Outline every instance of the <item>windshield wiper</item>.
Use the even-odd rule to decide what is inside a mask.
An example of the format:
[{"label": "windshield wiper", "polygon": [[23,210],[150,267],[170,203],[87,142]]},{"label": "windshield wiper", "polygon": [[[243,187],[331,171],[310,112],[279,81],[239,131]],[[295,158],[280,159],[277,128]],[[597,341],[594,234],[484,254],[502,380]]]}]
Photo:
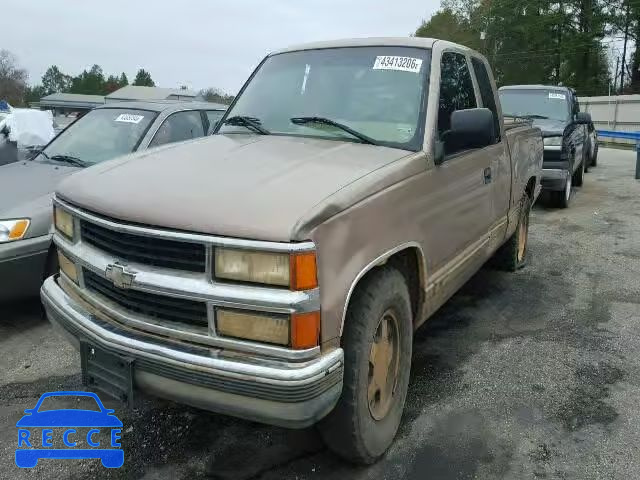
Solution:
[{"label": "windshield wiper", "polygon": [[523,115],[521,116],[525,118],[536,119],[550,119],[548,118],[550,117],[541,115],[533,114],[529,114],[525,115]]},{"label": "windshield wiper", "polygon": [[260,134],[265,135],[269,135],[270,133],[268,130],[261,126],[261,122],[258,118],[247,116],[232,116],[224,121],[224,125],[225,124],[236,126],[243,126],[248,128]]},{"label": "windshield wiper", "polygon": [[348,126],[324,117],[311,116],[307,117],[294,117],[290,119],[291,122],[297,125],[316,124],[327,125],[335,127],[342,130],[359,139],[362,143],[374,145],[378,145],[378,142],[368,136],[353,129]]},{"label": "windshield wiper", "polygon": [[70,164],[77,167],[84,168],[90,165],[88,163],[76,157],[68,155],[54,155],[50,157],[47,156],[48,159]]}]

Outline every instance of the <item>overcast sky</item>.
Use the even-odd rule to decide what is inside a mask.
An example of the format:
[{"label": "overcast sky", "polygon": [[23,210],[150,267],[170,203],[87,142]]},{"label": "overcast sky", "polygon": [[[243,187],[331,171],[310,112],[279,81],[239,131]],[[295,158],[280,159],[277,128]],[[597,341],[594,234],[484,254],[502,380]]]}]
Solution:
[{"label": "overcast sky", "polygon": [[22,67],[29,72],[31,84],[40,83],[40,78],[49,65],[56,64],[67,74],[74,75],[96,63],[102,67],[106,75],[125,71],[131,82],[138,68],[146,68],[158,86],[177,87],[184,84],[194,89],[214,86],[235,94],[252,70],[269,51],[296,43],[350,37],[385,36],[407,36],[438,8],[439,0],[186,0],[177,1],[157,0],[28,0],[20,2],[2,2],[1,17],[12,20],[3,22],[0,46],[14,53]]}]

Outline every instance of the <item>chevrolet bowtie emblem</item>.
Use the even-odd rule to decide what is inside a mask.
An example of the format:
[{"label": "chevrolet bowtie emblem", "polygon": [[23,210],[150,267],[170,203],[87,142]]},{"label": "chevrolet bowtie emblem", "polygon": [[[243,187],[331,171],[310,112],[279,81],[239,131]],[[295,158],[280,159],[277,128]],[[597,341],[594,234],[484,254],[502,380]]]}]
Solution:
[{"label": "chevrolet bowtie emblem", "polygon": [[136,276],[136,272],[129,270],[127,266],[117,263],[115,264],[110,264],[106,267],[105,274],[106,278],[112,282],[115,287],[122,289],[127,289],[131,287]]}]

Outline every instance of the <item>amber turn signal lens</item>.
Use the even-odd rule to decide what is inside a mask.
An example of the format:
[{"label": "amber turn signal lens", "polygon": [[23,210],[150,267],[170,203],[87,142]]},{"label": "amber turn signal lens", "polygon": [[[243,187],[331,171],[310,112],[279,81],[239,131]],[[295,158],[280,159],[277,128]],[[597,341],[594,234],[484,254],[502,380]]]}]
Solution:
[{"label": "amber turn signal lens", "polygon": [[291,254],[290,261],[290,288],[295,291],[312,289],[318,287],[317,273],[316,256],[315,252],[305,252],[301,253]]},{"label": "amber turn signal lens", "polygon": [[30,222],[26,219],[21,219],[23,220],[16,221],[8,236],[8,240],[14,240],[21,239],[25,234],[28,228]]},{"label": "amber turn signal lens", "polygon": [[291,347],[298,350],[312,348],[318,345],[320,334],[320,312],[312,312],[308,313],[296,314],[291,315]]}]

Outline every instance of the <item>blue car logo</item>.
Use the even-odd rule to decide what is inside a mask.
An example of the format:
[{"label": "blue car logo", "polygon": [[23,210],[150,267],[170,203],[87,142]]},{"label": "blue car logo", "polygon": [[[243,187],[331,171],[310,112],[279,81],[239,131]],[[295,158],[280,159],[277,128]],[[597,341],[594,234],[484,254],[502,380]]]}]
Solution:
[{"label": "blue car logo", "polygon": [[[120,468],[124,462],[124,453],[120,444],[122,422],[113,414],[114,410],[106,409],[95,393],[85,392],[64,391],[46,393],[42,395],[34,408],[25,410],[25,415],[17,422],[18,432],[18,446],[15,452],[15,464],[21,468],[31,468],[36,466],[39,459],[100,459],[105,468]],[[66,408],[47,409],[43,402],[49,405],[52,400],[60,401],[89,403],[92,409]],[[64,448],[54,447],[55,442],[64,444]]]}]

